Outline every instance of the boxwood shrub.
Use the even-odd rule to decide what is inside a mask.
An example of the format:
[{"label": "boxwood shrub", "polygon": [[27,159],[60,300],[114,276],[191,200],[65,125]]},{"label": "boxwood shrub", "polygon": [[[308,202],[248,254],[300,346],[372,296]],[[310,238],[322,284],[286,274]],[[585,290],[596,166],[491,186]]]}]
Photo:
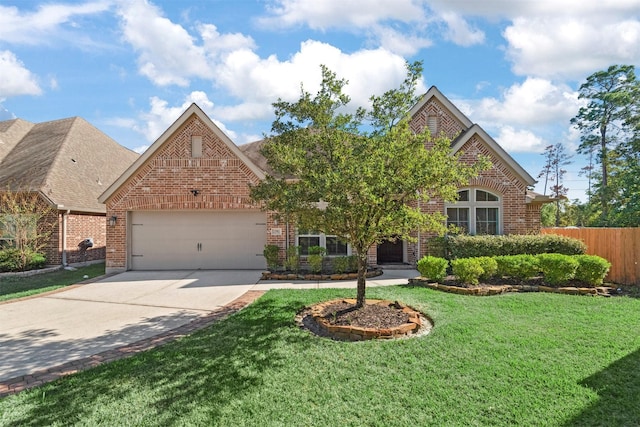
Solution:
[{"label": "boxwood shrub", "polygon": [[612,264],[605,259],[594,255],[579,255],[574,257],[578,262],[578,267],[575,274],[575,278],[592,286],[597,286],[603,284],[604,279],[608,272]]},{"label": "boxwood shrub", "polygon": [[447,273],[448,262],[445,258],[430,256],[426,256],[418,261],[417,265],[417,269],[421,275],[426,278],[437,282],[441,282],[446,277]]},{"label": "boxwood shrub", "polygon": [[494,257],[483,256],[474,258],[479,261],[479,262],[484,272],[480,275],[480,279],[487,280],[491,278],[496,275],[497,271],[497,263]]},{"label": "boxwood shrub", "polygon": [[577,255],[584,254],[587,246],[580,240],[564,236],[550,234],[548,235],[503,235],[497,236],[489,235],[471,236],[467,235],[449,236],[445,238],[446,246],[446,254],[449,259],[464,258],[484,256],[497,256],[527,254],[556,253],[568,255]]},{"label": "boxwood shrub", "polygon": [[538,259],[535,255],[524,254],[520,255],[513,255],[499,256],[495,257],[498,271],[497,275],[501,277],[504,276],[513,278],[519,280],[526,280],[538,276],[540,272],[540,268]]},{"label": "boxwood shrub", "polygon": [[541,254],[537,255],[538,261],[546,282],[552,285],[562,285],[575,277],[576,271],[580,263],[574,257],[567,255],[553,253],[555,254]]},{"label": "boxwood shrub", "polygon": [[484,272],[481,263],[481,261],[476,258],[461,258],[459,259],[455,259],[451,261],[452,271],[454,275],[461,282],[468,285],[479,285],[479,279]]}]

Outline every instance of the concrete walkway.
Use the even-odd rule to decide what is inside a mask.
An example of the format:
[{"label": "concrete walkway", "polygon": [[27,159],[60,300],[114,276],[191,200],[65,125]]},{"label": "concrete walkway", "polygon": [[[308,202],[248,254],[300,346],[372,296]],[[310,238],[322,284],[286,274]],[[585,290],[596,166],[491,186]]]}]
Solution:
[{"label": "concrete walkway", "polygon": [[[127,272],[67,290],[0,305],[0,396],[17,392],[90,367],[155,347],[213,323],[242,308],[270,289],[356,288],[356,281],[260,281],[260,271],[196,271]],[[417,270],[386,270],[384,274],[367,280],[367,287],[406,284],[408,278],[419,276]]]}]

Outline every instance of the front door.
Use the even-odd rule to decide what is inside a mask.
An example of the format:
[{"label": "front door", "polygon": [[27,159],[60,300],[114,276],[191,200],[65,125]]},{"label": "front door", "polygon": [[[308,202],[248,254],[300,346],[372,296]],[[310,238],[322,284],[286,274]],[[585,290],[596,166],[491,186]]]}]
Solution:
[{"label": "front door", "polygon": [[377,264],[402,263],[403,261],[403,240],[397,240],[394,242],[387,240],[378,245],[377,250]]}]

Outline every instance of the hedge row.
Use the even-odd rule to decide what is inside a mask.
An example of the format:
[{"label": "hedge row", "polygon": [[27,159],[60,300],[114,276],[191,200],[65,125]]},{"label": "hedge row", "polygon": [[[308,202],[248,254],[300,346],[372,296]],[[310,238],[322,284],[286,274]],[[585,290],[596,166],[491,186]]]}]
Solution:
[{"label": "hedge row", "polygon": [[487,280],[495,277],[500,278],[506,277],[524,281],[541,275],[545,282],[554,286],[562,285],[573,279],[591,286],[601,285],[612,264],[603,258],[593,255],[569,255],[553,253],[545,253],[536,255],[523,254],[519,255],[507,255],[491,257],[487,256],[454,259],[449,263],[445,258],[427,256],[418,261],[417,268],[422,276],[433,281],[440,282],[446,277],[449,264],[457,280],[467,285],[477,285],[482,280]]},{"label": "hedge row", "polygon": [[569,255],[580,255],[586,253],[586,245],[580,240],[564,236],[548,234],[550,235],[502,235],[498,236],[486,235],[472,236],[468,235],[448,236],[431,238],[428,245],[430,254],[451,260],[461,258],[466,258],[484,256],[504,256],[508,255],[554,253]]}]

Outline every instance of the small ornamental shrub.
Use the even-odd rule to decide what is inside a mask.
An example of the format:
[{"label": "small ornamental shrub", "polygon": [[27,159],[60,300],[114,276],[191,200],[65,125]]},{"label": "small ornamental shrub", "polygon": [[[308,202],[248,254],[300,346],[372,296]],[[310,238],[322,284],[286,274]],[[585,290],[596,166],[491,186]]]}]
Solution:
[{"label": "small ornamental shrub", "polygon": [[14,248],[9,248],[7,249],[0,250],[0,272],[13,272],[33,270],[45,267],[46,263],[46,259],[44,255],[40,253],[28,251],[24,251]]},{"label": "small ornamental shrub", "polygon": [[349,265],[350,261],[348,257],[346,256],[340,256],[332,259],[332,263],[333,271],[334,273],[341,274],[347,272],[349,269]]},{"label": "small ornamental shrub", "polygon": [[505,276],[520,280],[526,280],[538,276],[540,272],[540,268],[538,258],[534,255],[522,254],[524,255],[497,256],[495,258],[498,268],[497,276]]},{"label": "small ornamental shrub", "polygon": [[322,270],[322,266],[324,258],[324,254],[326,253],[326,248],[319,246],[312,246],[307,249],[309,254],[307,258],[308,263],[312,273],[320,273]]},{"label": "small ornamental shrub", "polygon": [[265,245],[263,252],[263,254],[266,260],[268,268],[271,270],[275,270],[278,266],[279,262],[279,257],[280,247],[276,245]]},{"label": "small ornamental shrub", "polygon": [[579,264],[575,274],[575,278],[592,286],[602,285],[605,277],[610,269],[611,265],[607,260],[601,257],[593,255],[579,255],[574,257],[577,260]]},{"label": "small ornamental shrub", "polygon": [[443,258],[431,256],[426,256],[419,260],[417,264],[417,268],[420,274],[424,277],[432,280],[437,282],[441,282],[446,277],[447,273],[448,261]]},{"label": "small ornamental shrub", "polygon": [[480,262],[477,258],[463,258],[461,259],[456,259],[451,261],[452,271],[454,275],[461,282],[468,285],[478,285],[480,276],[484,273],[484,271]]},{"label": "small ornamental shrub", "polygon": [[497,269],[497,263],[494,257],[483,256],[479,257],[474,258],[479,261],[482,268],[484,272],[480,275],[480,279],[487,280],[491,278],[496,275]]},{"label": "small ornamental shrub", "polygon": [[537,256],[540,267],[544,276],[544,281],[552,285],[561,285],[574,278],[579,262],[572,256],[560,254],[540,254]]},{"label": "small ornamental shrub", "polygon": [[358,270],[358,256],[356,255],[349,255],[347,257],[349,265],[348,268],[348,272],[357,272]]},{"label": "small ornamental shrub", "polygon": [[294,273],[298,273],[300,265],[299,246],[290,246],[286,252],[286,258],[284,264],[285,269]]}]

